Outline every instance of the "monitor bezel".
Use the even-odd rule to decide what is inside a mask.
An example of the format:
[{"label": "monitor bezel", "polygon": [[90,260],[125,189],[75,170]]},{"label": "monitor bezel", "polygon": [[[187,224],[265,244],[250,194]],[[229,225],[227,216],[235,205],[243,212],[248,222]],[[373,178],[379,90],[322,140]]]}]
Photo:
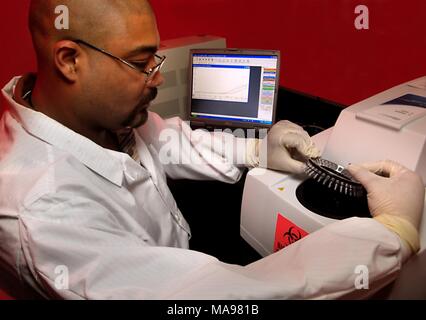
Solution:
[{"label": "monitor bezel", "polygon": [[[280,85],[280,77],[281,55],[279,50],[244,49],[236,49],[228,48],[226,49],[191,49],[189,57],[190,58],[188,75],[189,79],[188,84],[188,100],[187,117],[191,124],[195,124],[199,127],[217,127],[242,128],[246,129],[257,128],[263,128],[268,129],[272,127],[276,122],[278,94]],[[252,122],[248,122],[237,120],[224,120],[204,118],[192,118],[192,102],[193,80],[193,56],[196,54],[212,54],[235,55],[244,55],[267,56],[277,56],[277,73],[275,90],[274,95],[274,101],[272,119],[272,123],[268,124]]]}]

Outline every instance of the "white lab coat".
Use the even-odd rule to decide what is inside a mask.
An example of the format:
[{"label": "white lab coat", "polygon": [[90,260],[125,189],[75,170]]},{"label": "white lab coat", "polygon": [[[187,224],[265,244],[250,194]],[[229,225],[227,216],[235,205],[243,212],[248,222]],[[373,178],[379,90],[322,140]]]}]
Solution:
[{"label": "white lab coat", "polygon": [[[223,263],[211,256],[188,250],[189,228],[166,183],[166,175],[176,178],[213,179],[229,182],[236,182],[241,177],[241,169],[228,160],[222,148],[215,148],[210,145],[191,141],[193,133],[187,125],[177,118],[165,121],[155,114],[150,112],[148,124],[136,131],[138,152],[141,158],[142,166],[133,161],[128,155],[107,150],[44,115],[19,104],[13,100],[14,88],[19,78],[14,78],[3,91],[11,110],[4,113],[0,123],[0,259],[24,281],[46,296],[73,299],[276,299],[363,297],[373,293],[378,286],[393,280],[402,263],[409,255],[409,250],[396,235],[372,219],[350,219],[330,225],[277,253],[245,267]],[[185,152],[195,151],[200,164],[164,165],[159,161],[159,148],[167,142],[159,143],[159,135],[164,128],[175,128],[186,142]],[[355,273],[357,266],[367,266],[369,273],[369,290],[356,290],[355,283],[359,274]],[[205,132],[202,139],[211,139]]]}]

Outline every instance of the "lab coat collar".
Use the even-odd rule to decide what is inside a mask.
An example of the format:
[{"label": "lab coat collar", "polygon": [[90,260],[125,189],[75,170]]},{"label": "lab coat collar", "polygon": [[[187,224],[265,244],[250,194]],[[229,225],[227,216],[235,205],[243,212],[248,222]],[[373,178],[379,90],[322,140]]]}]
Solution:
[{"label": "lab coat collar", "polygon": [[92,141],[57,122],[42,113],[31,110],[21,96],[26,92],[24,88],[30,85],[34,79],[34,75],[27,75],[23,77],[15,77],[1,90],[9,105],[11,114],[21,125],[27,132],[51,145],[68,152],[74,156],[86,166],[98,174],[120,187],[123,185],[124,171],[124,165],[122,160],[112,156],[110,152]]}]

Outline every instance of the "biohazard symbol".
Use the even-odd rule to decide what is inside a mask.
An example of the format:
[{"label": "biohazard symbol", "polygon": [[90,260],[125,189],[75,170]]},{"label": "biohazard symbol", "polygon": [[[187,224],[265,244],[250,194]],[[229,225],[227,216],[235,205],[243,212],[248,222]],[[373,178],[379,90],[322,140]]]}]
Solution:
[{"label": "biohazard symbol", "polygon": [[296,228],[292,227],[287,231],[289,232],[284,233],[283,237],[287,240],[287,245],[289,245],[296,242],[302,238],[302,236],[299,230],[295,230],[295,229]]},{"label": "biohazard symbol", "polygon": [[278,251],[284,248],[293,244],[308,235],[306,231],[296,225],[291,221],[280,214],[278,214],[277,222],[276,227],[274,247],[274,252]]}]

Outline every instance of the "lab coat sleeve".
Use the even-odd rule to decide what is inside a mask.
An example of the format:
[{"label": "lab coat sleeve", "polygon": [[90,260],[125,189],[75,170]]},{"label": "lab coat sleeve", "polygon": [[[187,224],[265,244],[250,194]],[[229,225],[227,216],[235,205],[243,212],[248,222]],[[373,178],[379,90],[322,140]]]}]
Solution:
[{"label": "lab coat sleeve", "polygon": [[187,122],[183,121],[177,117],[165,120],[161,118],[157,113],[150,112],[148,122],[143,126],[136,130],[140,135],[147,145],[154,149],[168,176],[174,179],[209,180],[217,180],[229,183],[235,183],[240,179],[247,162],[246,157],[246,145],[248,140],[244,138],[243,130],[237,138],[232,134],[228,132],[209,132],[205,130],[192,130]]},{"label": "lab coat sleeve", "polygon": [[[125,231],[109,212],[97,202],[79,197],[65,201],[58,195],[38,199],[19,216],[20,236],[23,256],[35,280],[51,297],[73,299],[316,299],[345,297],[358,298],[374,293],[379,287],[393,280],[408,254],[397,236],[372,219],[354,218],[329,225],[279,252],[245,267],[222,263],[215,258],[201,253],[183,249],[149,246],[141,234]],[[356,290],[355,283],[360,275],[355,272],[360,265],[368,272],[368,290]]]}]

